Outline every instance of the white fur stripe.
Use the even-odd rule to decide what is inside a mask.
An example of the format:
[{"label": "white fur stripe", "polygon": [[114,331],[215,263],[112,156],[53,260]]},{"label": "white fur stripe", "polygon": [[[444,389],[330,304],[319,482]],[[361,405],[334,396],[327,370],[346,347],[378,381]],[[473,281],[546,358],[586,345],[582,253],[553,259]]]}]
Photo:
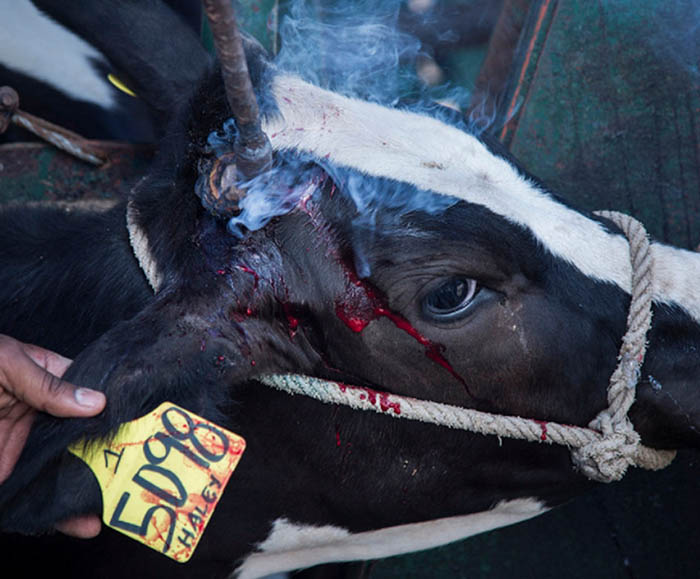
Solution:
[{"label": "white fur stripe", "polygon": [[[275,150],[299,150],[370,175],[409,183],[423,189],[459,198],[485,207],[511,221],[529,228],[538,240],[556,256],[572,264],[588,277],[616,284],[629,293],[631,274],[626,240],[621,236],[608,233],[599,223],[565,206],[524,178],[506,161],[494,155],[474,137],[428,116],[383,107],[376,104],[349,98],[315,87],[295,77],[280,76],[273,82],[273,91],[281,115],[268,120],[264,127]],[[655,300],[679,304],[700,321],[700,255],[654,243],[655,273]]]},{"label": "white fur stripe", "polygon": [[233,575],[239,579],[254,579],[277,572],[302,568],[329,562],[373,559],[407,553],[439,546],[497,528],[517,523],[544,513],[548,510],[539,500],[528,498],[501,502],[492,509],[487,511],[353,534],[342,528],[331,526],[316,526],[296,524],[284,518],[276,520],[268,538],[259,545],[259,551],[247,557]]},{"label": "white fur stripe", "polygon": [[44,82],[74,99],[91,102],[105,108],[115,107],[115,90],[96,69],[93,62],[105,62],[104,57],[97,50],[80,38],[43,14],[28,0],[6,0],[0,3],[0,62],[8,68]]}]

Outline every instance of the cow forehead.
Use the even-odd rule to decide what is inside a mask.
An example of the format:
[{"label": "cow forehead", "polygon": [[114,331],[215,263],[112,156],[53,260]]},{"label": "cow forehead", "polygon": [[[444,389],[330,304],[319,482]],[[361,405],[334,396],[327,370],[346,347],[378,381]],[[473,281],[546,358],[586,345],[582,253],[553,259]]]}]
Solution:
[{"label": "cow forehead", "polygon": [[[264,126],[274,149],[302,152],[338,166],[344,166],[367,175],[404,182],[424,190],[450,196],[485,207],[506,220],[529,229],[537,240],[555,256],[574,266],[585,275],[599,281],[613,283],[629,293],[631,285],[631,272],[627,240],[621,235],[609,232],[602,224],[565,205],[522,175],[506,160],[493,154],[476,137],[431,117],[346,97],[309,84],[294,76],[278,75],[271,81],[271,92],[280,113],[266,119]],[[651,245],[655,265],[654,300],[683,306],[696,320],[700,320],[700,300],[695,289],[700,278],[700,255],[657,243]]]},{"label": "cow forehead", "polygon": [[350,98],[319,88],[292,76],[278,76],[272,82],[272,91],[280,114],[267,119],[265,129],[275,150],[293,150],[306,153],[338,165],[348,167],[370,176],[387,178],[410,184],[422,189],[483,206],[511,222],[528,228],[540,242],[555,255],[574,265],[586,275],[628,289],[630,271],[624,239],[608,232],[601,224],[566,206],[520,174],[508,161],[491,153],[476,137],[428,116]]}]

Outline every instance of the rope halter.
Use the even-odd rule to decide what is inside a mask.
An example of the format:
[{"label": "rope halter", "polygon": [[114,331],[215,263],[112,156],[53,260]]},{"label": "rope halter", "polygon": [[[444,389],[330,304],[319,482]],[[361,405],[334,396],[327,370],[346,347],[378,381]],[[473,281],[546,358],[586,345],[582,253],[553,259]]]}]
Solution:
[{"label": "rope halter", "polygon": [[627,326],[618,357],[618,364],[610,379],[607,393],[608,407],[600,412],[589,424],[589,428],[601,433],[602,437],[572,451],[572,458],[578,469],[590,479],[606,481],[621,479],[630,465],[656,470],[667,466],[674,459],[675,451],[660,451],[643,446],[627,414],[635,399],[636,387],[644,360],[647,344],[646,336],[651,326],[653,286],[653,263],[650,244],[647,233],[641,222],[625,214],[609,211],[600,211],[595,213],[612,221],[621,228],[628,240],[632,274],[632,296],[627,318]]},{"label": "rope halter", "polygon": [[[494,414],[461,407],[386,393],[298,374],[280,374],[257,376],[256,381],[291,394],[302,394],[326,403],[341,404],[360,410],[369,410],[394,417],[420,421],[481,434],[543,443],[564,445],[570,448],[574,465],[589,479],[601,482],[621,480],[630,465],[657,471],[670,465],[677,451],[652,449],[643,445],[627,414],[635,399],[636,389],[646,349],[646,336],[650,327],[653,286],[651,248],[646,231],[640,222],[625,214],[606,211],[597,214],[612,221],[621,228],[628,240],[632,272],[632,293],[626,328],[618,358],[619,362],[611,377],[608,389],[608,407],[600,412],[589,424],[587,428],[513,416]],[[152,287],[156,291],[162,282],[148,250],[148,245],[134,217],[134,208],[130,205],[127,212],[127,226],[133,251]]]},{"label": "rope halter", "polygon": [[358,409],[374,411],[396,417],[411,419],[468,431],[508,438],[565,445],[571,449],[573,463],[587,478],[601,482],[611,482],[622,478],[630,465],[652,470],[659,470],[669,465],[675,456],[675,451],[653,449],[643,445],[627,414],[635,399],[636,389],[646,350],[646,335],[651,326],[653,288],[651,246],[645,229],[639,221],[620,212],[602,211],[595,214],[610,220],[620,227],[628,240],[632,273],[632,296],[617,366],[611,377],[607,391],[608,407],[600,412],[585,428],[512,416],[493,414],[455,406],[384,393],[375,393],[364,389],[300,375],[271,375],[258,378],[262,383],[293,394],[303,394],[327,403],[342,404]]}]

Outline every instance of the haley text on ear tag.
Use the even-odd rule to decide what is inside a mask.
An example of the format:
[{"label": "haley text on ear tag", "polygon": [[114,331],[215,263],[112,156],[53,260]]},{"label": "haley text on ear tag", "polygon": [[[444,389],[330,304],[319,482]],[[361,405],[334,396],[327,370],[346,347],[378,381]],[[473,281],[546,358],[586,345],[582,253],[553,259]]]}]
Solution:
[{"label": "haley text on ear tag", "polygon": [[176,405],[166,402],[145,416],[123,425],[109,443],[72,444],[69,450],[88,464],[99,482],[103,497],[103,519],[106,524],[179,562],[186,562],[191,556],[223,491],[245,448],[244,439]]}]

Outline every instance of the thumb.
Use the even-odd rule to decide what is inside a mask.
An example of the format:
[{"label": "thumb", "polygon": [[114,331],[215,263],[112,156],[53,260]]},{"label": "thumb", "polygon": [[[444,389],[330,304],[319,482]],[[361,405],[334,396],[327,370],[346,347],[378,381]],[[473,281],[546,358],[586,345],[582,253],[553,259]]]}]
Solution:
[{"label": "thumb", "polygon": [[21,346],[11,364],[4,368],[6,386],[16,397],[35,409],[60,417],[70,417],[93,416],[102,411],[106,402],[104,394],[98,391],[85,388],[79,388],[68,382],[63,380],[46,370],[35,362],[33,358]]}]

